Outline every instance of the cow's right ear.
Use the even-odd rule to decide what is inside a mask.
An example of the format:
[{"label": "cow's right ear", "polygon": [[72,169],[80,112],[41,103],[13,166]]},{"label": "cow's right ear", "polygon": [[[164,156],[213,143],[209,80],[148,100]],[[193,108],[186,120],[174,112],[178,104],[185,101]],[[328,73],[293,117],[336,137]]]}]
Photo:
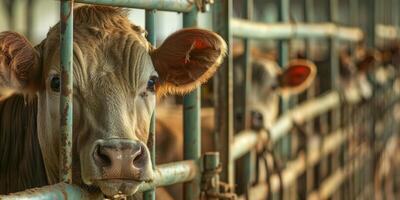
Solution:
[{"label": "cow's right ear", "polygon": [[6,88],[11,90],[17,93],[30,93],[36,91],[40,83],[40,79],[38,77],[40,74],[39,58],[39,54],[25,37],[17,33],[8,31],[0,33],[0,87]]},{"label": "cow's right ear", "polygon": [[291,95],[298,94],[302,92],[310,86],[314,80],[316,76],[317,69],[314,63],[308,60],[300,59],[296,59],[291,61],[282,73],[278,76],[279,86],[279,90],[282,95],[286,96]]}]

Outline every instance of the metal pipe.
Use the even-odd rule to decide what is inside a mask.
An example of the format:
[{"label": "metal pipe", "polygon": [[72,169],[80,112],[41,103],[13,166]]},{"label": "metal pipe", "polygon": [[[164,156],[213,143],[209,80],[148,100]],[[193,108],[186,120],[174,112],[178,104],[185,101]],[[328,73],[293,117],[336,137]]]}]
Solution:
[{"label": "metal pipe", "polygon": [[165,11],[182,12],[190,12],[194,6],[194,5],[191,1],[185,0],[77,0],[75,1],[81,3],[94,4],[107,5],[111,6],[124,7],[132,8],[147,9],[152,9]]},{"label": "metal pipe", "polygon": [[228,45],[228,52],[227,57],[222,64],[214,77],[214,96],[216,100],[215,103],[215,124],[218,124],[216,131],[216,135],[217,141],[215,142],[216,148],[220,153],[221,163],[223,167],[221,175],[221,180],[230,184],[232,184],[234,180],[234,173],[233,164],[230,159],[231,149],[231,145],[233,137],[233,83],[232,78],[233,74],[232,59],[232,37],[230,28],[230,24],[232,13],[232,0],[220,0],[215,2],[213,9],[213,30],[223,37]]},{"label": "metal pipe", "polygon": [[307,199],[309,200],[320,199],[327,199],[333,194],[346,178],[350,176],[354,173],[358,171],[358,169],[367,164],[366,162],[371,155],[370,156],[371,151],[366,149],[367,148],[362,148],[355,159],[342,168],[340,168],[337,170],[331,175],[325,179],[325,180],[317,191],[313,192],[309,195]]},{"label": "metal pipe", "polygon": [[[297,180],[299,176],[305,172],[308,168],[313,167],[323,158],[329,155],[337,150],[347,141],[346,132],[351,131],[352,127],[350,126],[344,129],[341,129],[329,134],[325,138],[319,137],[318,140],[320,142],[313,142],[316,140],[309,141],[308,145],[309,147],[308,151],[304,154],[300,154],[295,160],[288,163],[288,167],[282,172],[283,183],[283,187],[288,187],[294,184]],[[251,188],[249,193],[250,197],[249,199],[261,199],[268,194],[268,187],[265,182],[255,187]],[[279,181],[277,175],[270,176],[272,192],[277,192],[280,186]]]},{"label": "metal pipe", "polygon": [[[235,134],[241,131],[249,128],[250,114],[248,106],[248,97],[250,96],[252,72],[250,50],[251,49],[250,40],[246,38],[243,39],[244,52],[240,67],[234,67],[233,71],[234,75],[234,80],[237,84],[234,84],[234,121],[234,129]],[[249,186],[251,182],[254,169],[255,157],[255,152],[250,151],[242,158],[238,162],[236,166],[235,175],[237,185],[237,189],[236,191],[238,195],[245,193]],[[242,9],[244,17],[248,20],[251,20],[253,15],[253,10],[254,4],[253,0],[242,1]]]},{"label": "metal pipe", "polygon": [[73,112],[73,48],[73,1],[67,0],[62,0],[60,7],[60,50],[61,80],[60,110],[60,135],[59,166],[60,180],[61,182],[72,183],[72,134]]},{"label": "metal pipe", "polygon": [[[22,199],[37,200],[47,200],[60,199],[58,200],[66,199],[98,199],[94,197],[98,197],[103,194],[90,194],[86,191],[77,186],[64,183],[60,183],[54,185],[37,188],[32,189],[21,192],[16,193],[9,195],[0,196],[0,199],[9,200],[18,200]],[[189,160],[187,161],[183,161],[172,163],[164,164],[159,166],[155,171],[155,177],[153,181],[148,183],[141,185],[138,191],[143,192],[151,189],[157,187],[170,185],[174,184],[181,183],[193,180],[200,172],[200,171],[195,161]]]},{"label": "metal pipe", "polygon": [[[277,120],[275,124],[269,129],[272,141],[276,142],[292,129],[293,125],[293,121],[300,124],[308,121],[319,115],[328,111],[340,105],[341,101],[340,95],[337,91],[333,91],[312,100],[309,100],[301,104],[289,111]],[[238,158],[243,155],[255,146],[259,140],[265,136],[261,135],[253,131],[244,131],[235,136],[232,145],[232,159],[234,160]],[[350,98],[351,101],[345,101],[351,103],[356,103],[362,100],[360,98],[355,100]]]},{"label": "metal pipe", "polygon": [[23,199],[36,200],[51,200],[58,199],[56,200],[79,199],[99,199],[104,196],[100,194],[95,194],[91,195],[84,190],[77,186],[64,183],[58,183],[58,184],[37,188],[26,190],[25,191],[12,194],[3,196],[0,195],[0,199],[5,200],[19,200]]},{"label": "metal pipe", "polygon": [[156,187],[166,186],[191,181],[197,177],[200,172],[197,161],[189,160],[187,161],[182,161],[178,162],[159,165],[155,171],[155,177],[153,181],[149,183],[145,183],[139,188],[139,192],[143,192]]},{"label": "metal pipe", "polygon": [[[147,40],[154,46],[156,46],[156,29],[155,22],[156,10],[146,10],[145,13],[145,26],[148,34],[147,35]],[[156,161],[156,146],[155,148],[156,140],[156,134],[155,130],[156,124],[156,110],[154,109],[151,119],[148,142],[148,147],[150,151],[150,153],[153,169],[155,169]],[[156,198],[155,188],[153,188],[143,193],[144,197],[143,195],[144,200],[155,200]]]},{"label": "metal pipe", "polygon": [[[204,184],[209,184],[209,187],[203,189],[208,189],[204,192],[206,192],[206,194],[218,194],[220,191],[220,184],[219,180],[218,167],[220,166],[219,157],[219,153],[217,152],[206,152],[204,156],[204,172],[207,173],[205,177],[207,182],[207,183]],[[207,197],[208,200],[218,200],[218,198]]]},{"label": "metal pipe", "polygon": [[367,22],[368,20],[367,27],[367,44],[369,48],[373,48],[375,45],[375,35],[376,17],[377,19],[376,12],[376,7],[375,0],[368,0],[366,1],[367,9]]},{"label": "metal pipe", "polygon": [[282,23],[268,24],[264,23],[256,22],[240,19],[231,19],[231,31],[234,36],[239,37],[263,40],[268,39],[278,39],[301,38],[321,38],[330,37],[334,36],[341,40],[346,40],[355,42],[359,41],[363,39],[363,33],[360,28],[350,27],[346,27],[338,26],[333,23]]},{"label": "metal pipe", "polygon": [[[201,97],[200,88],[197,88],[191,92],[183,97],[183,115],[184,119],[183,123],[184,137],[184,160],[195,160],[197,165],[200,165],[201,151],[201,121],[200,115]],[[184,200],[200,199],[200,184],[201,178],[199,174],[193,181],[184,184]],[[197,27],[198,23],[198,15],[197,8],[193,7],[191,11],[183,14],[183,27],[186,28],[193,27]]]}]

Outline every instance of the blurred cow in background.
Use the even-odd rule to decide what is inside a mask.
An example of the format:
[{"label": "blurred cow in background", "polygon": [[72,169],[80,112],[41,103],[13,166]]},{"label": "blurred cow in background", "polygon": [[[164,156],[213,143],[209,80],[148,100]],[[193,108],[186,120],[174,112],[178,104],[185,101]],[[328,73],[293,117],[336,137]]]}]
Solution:
[{"label": "blurred cow in background", "polygon": [[[279,106],[279,96],[283,96],[288,97],[301,92],[311,85],[316,75],[316,66],[311,62],[307,60],[292,60],[286,68],[282,69],[273,59],[271,55],[259,53],[256,49],[252,53],[253,60],[251,65],[252,69],[251,94],[248,98],[251,111],[256,111],[262,113],[264,118],[264,125],[268,128],[272,126],[278,116]],[[157,123],[156,132],[157,136],[156,145],[160,150],[157,154],[157,160],[158,164],[181,160],[183,159],[183,119],[182,106],[167,104],[162,104],[157,107]],[[215,151],[213,142],[215,126],[214,121],[214,109],[211,107],[201,109],[202,135],[202,152]],[[181,188],[178,186],[170,186],[168,189],[174,199],[181,199]],[[241,50],[234,49],[234,56],[237,57],[241,54]],[[240,64],[235,64],[234,67],[241,67]]]}]

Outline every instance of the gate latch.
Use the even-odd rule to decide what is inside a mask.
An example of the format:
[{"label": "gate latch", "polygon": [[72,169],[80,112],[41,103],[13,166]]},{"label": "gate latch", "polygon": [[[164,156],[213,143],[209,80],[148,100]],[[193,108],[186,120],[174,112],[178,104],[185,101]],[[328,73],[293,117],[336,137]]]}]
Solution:
[{"label": "gate latch", "polygon": [[201,198],[199,199],[205,200],[205,199],[209,200],[210,199],[215,200],[219,199],[224,200],[236,200],[237,198],[236,194],[233,191],[232,186],[222,182],[220,182],[219,177],[219,173],[221,172],[222,168],[219,162],[219,152],[207,152],[204,156],[204,169],[202,177],[201,191]]}]

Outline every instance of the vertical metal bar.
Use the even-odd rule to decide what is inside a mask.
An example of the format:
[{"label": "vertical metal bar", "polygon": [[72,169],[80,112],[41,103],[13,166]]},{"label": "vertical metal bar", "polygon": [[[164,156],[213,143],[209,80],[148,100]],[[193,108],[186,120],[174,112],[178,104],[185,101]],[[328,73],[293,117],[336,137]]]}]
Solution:
[{"label": "vertical metal bar", "polygon": [[[235,130],[235,134],[242,130],[249,128],[249,116],[248,101],[247,97],[251,96],[250,95],[251,85],[251,75],[252,71],[251,60],[250,51],[251,53],[250,39],[243,39],[244,47],[244,53],[242,61],[241,68],[234,68],[233,72],[238,74],[233,77],[244,77],[241,79],[238,78],[234,81],[236,82],[234,90],[234,102],[235,124],[234,122]],[[237,194],[241,195],[246,192],[250,184],[252,177],[252,171],[254,163],[254,151],[251,151],[238,160],[237,163],[238,163],[235,175],[236,175],[237,189]],[[243,8],[242,6],[244,17],[251,21],[253,13],[253,0],[243,1]]]},{"label": "vertical metal bar", "polygon": [[[366,15],[367,17],[367,25],[366,23],[367,31],[367,47],[370,48],[374,48],[376,43],[376,34],[375,30],[377,18],[376,5],[376,1],[374,0],[367,0],[366,3],[367,7],[366,8],[368,14]],[[375,124],[375,115],[372,115],[372,117],[370,125],[370,141],[372,156],[370,164],[372,166],[371,170],[372,175],[376,168],[376,151],[375,144],[376,136],[374,131],[375,129],[374,122]],[[371,176],[372,182],[376,181],[375,180],[375,176]],[[372,196],[374,196],[376,192],[372,191]]]},{"label": "vertical metal bar", "polygon": [[399,32],[398,34],[399,28],[399,13],[398,15],[399,7],[399,1],[397,0],[392,0],[391,4],[392,12],[392,25],[396,28],[397,32],[397,35],[395,36],[399,37]]},{"label": "vertical metal bar", "polygon": [[[289,57],[289,41],[287,40],[282,40],[278,41],[278,47],[279,55],[278,62],[281,67],[286,67]],[[290,7],[289,6],[290,0],[277,0],[278,8],[278,21],[285,23],[289,22],[289,11]],[[290,134],[287,134],[281,141],[281,157],[283,161],[290,159],[291,147],[291,138]],[[289,109],[289,105],[290,103],[288,99],[281,99],[281,113],[285,112]]]},{"label": "vertical metal bar", "polygon": [[[200,164],[201,152],[201,127],[200,116],[201,98],[200,87],[188,94],[183,97],[184,133],[184,159],[191,159],[196,161],[198,165]],[[193,181],[184,184],[184,200],[190,200],[199,199],[200,195],[200,176],[197,176]],[[183,14],[183,27],[195,27],[198,25],[197,21],[198,15],[197,8],[194,6],[190,12]]]},{"label": "vertical metal bar", "polygon": [[215,104],[215,121],[218,126],[216,128],[217,140],[215,144],[220,153],[221,162],[223,169],[221,175],[221,180],[230,184],[232,184],[234,179],[234,167],[231,160],[230,161],[231,155],[230,145],[233,139],[233,85],[232,78],[233,74],[232,65],[232,35],[230,29],[230,19],[232,12],[232,0],[221,0],[215,2],[213,10],[213,27],[214,31],[221,35],[228,44],[228,55],[222,64],[215,77],[214,78],[214,90],[216,99]]},{"label": "vertical metal bar", "polygon": [[[279,54],[278,61],[279,65],[283,68],[287,66],[288,61],[289,57],[289,40],[278,40],[278,50]],[[287,133],[278,144],[279,150],[280,148],[281,157],[280,157],[284,164],[290,159],[291,149],[291,135]],[[278,8],[278,21],[282,23],[289,23],[290,0],[276,0]],[[290,99],[281,98],[280,112],[285,113],[289,109],[290,105]],[[284,192],[285,194],[272,194],[274,200],[277,195],[281,196],[279,199],[290,198],[290,192]]]},{"label": "vertical metal bar", "polygon": [[[313,166],[309,167],[308,166],[307,164],[307,168],[305,172],[305,183],[303,183],[305,190],[301,195],[303,195],[298,198],[302,199],[306,199],[308,194],[313,190],[314,180]],[[313,21],[314,17],[314,0],[303,0],[304,8],[303,14],[304,16],[304,21],[305,23],[309,23]],[[306,39],[305,42],[305,54],[306,58],[311,59],[312,59],[311,51],[312,41],[311,39]],[[314,121],[311,120],[311,121],[307,123],[306,129],[307,133],[308,133],[312,134],[314,130]],[[315,94],[315,86],[307,91],[307,97],[305,98],[311,98],[316,95]],[[307,145],[305,145],[306,147],[305,151],[307,152]]]},{"label": "vertical metal bar", "polygon": [[27,1],[26,12],[26,37],[30,40],[32,41],[33,34],[34,12],[33,14],[34,6],[35,1],[33,0],[29,0]]},{"label": "vertical metal bar", "polygon": [[60,128],[61,132],[60,135],[60,164],[60,181],[70,183],[72,183],[72,174],[71,170],[72,160],[72,139],[73,105],[73,32],[73,0],[62,0],[60,7],[60,16],[61,20],[60,27],[60,38],[61,82],[60,109]]},{"label": "vertical metal bar", "polygon": [[[330,54],[329,60],[330,64],[330,82],[329,86],[331,90],[338,89],[339,67],[338,45],[338,41],[336,37],[332,36],[329,40],[329,44],[330,48],[329,52]],[[338,11],[338,0],[329,0],[329,19],[332,23],[339,24]],[[341,117],[340,112],[340,108],[332,110],[331,114],[330,131],[338,129],[340,125],[340,119]],[[330,163],[328,159],[328,162],[330,165],[331,172],[336,170],[339,166],[338,163],[340,154],[338,149],[337,151],[333,152],[330,158]],[[337,200],[340,196],[335,193],[332,198]]]},{"label": "vertical metal bar", "polygon": [[[147,31],[147,39],[154,47],[156,44],[156,28],[155,24],[156,10],[146,10],[145,13],[145,27]],[[155,169],[156,161],[155,163],[156,149],[155,145],[156,143],[156,134],[155,130],[156,124],[156,110],[154,110],[152,115],[150,127],[150,131],[148,141],[148,147],[150,151],[150,153],[153,169]],[[156,199],[155,188],[152,189],[145,192],[144,192],[143,196],[144,200],[154,200]]]},{"label": "vertical metal bar", "polygon": [[[220,164],[219,157],[219,153],[217,152],[206,152],[204,156],[204,171],[208,172],[215,171],[217,170]],[[214,174],[214,175],[211,179],[212,186],[208,192],[215,193],[215,194],[219,193],[219,176],[218,174]],[[217,200],[217,198],[208,198],[208,200]]]},{"label": "vertical metal bar", "polygon": [[367,6],[367,13],[369,13],[365,16],[367,16],[367,45],[369,48],[373,48],[375,45],[375,35],[376,15],[375,4],[375,0],[366,0]]}]

